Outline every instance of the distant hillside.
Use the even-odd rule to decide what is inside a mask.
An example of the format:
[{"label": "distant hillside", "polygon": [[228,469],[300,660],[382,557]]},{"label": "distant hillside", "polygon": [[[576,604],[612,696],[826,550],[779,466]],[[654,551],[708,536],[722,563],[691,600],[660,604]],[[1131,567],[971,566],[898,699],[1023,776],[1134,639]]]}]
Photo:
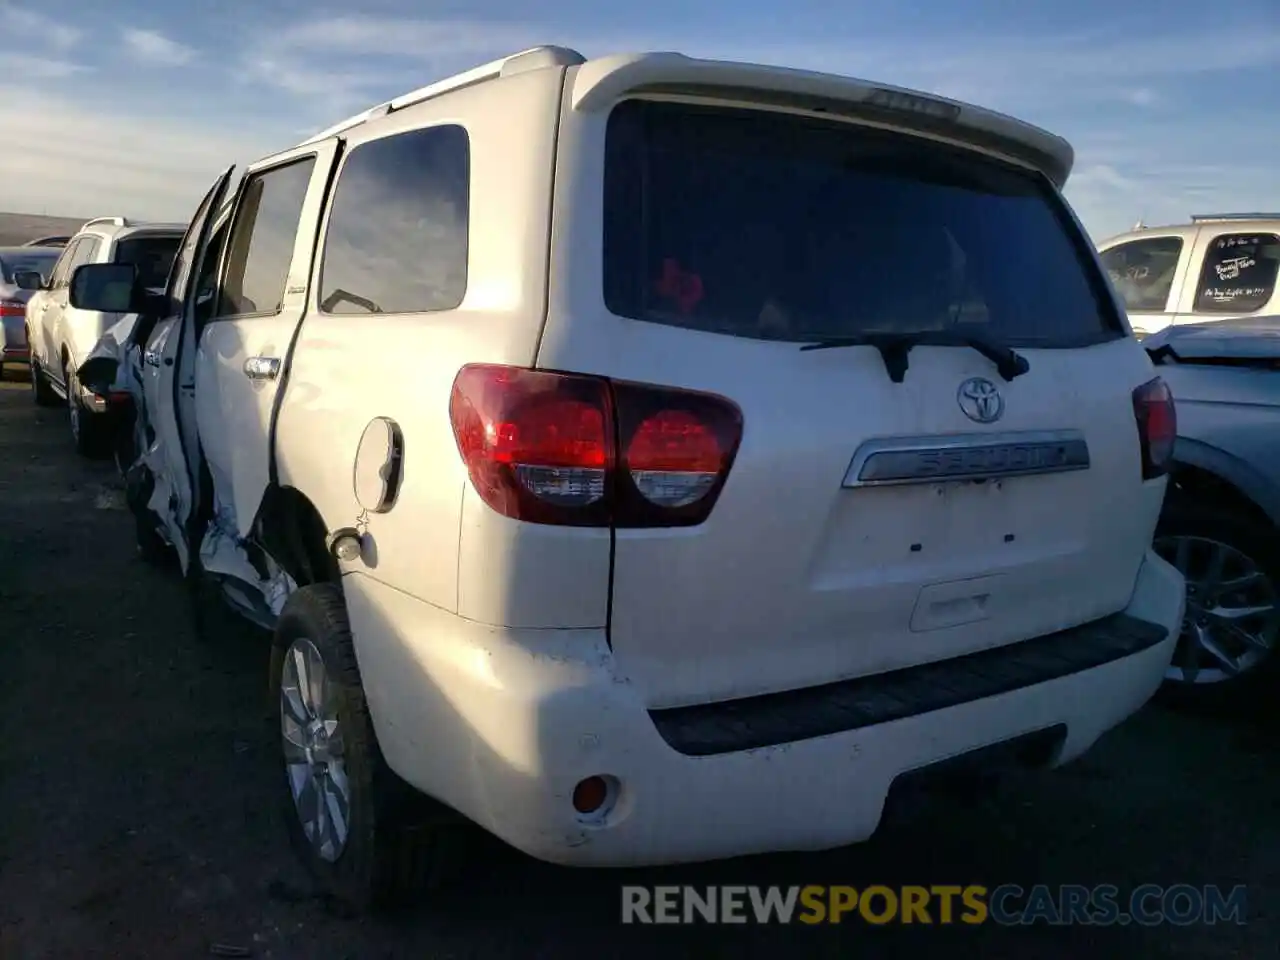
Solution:
[{"label": "distant hillside", "polygon": [[0,213],[0,246],[18,245],[42,236],[74,234],[88,218],[72,218],[10,213]]}]

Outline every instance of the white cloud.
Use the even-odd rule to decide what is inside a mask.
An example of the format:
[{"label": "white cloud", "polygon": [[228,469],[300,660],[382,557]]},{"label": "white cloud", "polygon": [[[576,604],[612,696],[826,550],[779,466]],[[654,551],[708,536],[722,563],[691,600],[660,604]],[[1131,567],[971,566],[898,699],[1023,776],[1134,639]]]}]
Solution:
[{"label": "white cloud", "polygon": [[6,42],[12,42],[14,38],[39,42],[57,52],[65,52],[75,46],[81,38],[81,30],[30,9],[16,6],[4,0],[0,0],[0,36],[6,37]]},{"label": "white cloud", "polygon": [[160,124],[151,118],[84,107],[65,97],[0,86],[0,128],[23,131],[22,149],[0,151],[0,210],[84,216],[119,214],[166,220],[186,220],[218,171],[233,162],[246,162],[288,145],[289,140],[270,131],[232,124],[214,128],[194,118],[171,118]]},{"label": "white cloud", "polygon": [[164,66],[179,66],[187,63],[195,57],[196,53],[194,49],[167,37],[158,31],[133,28],[122,29],[122,37],[129,52],[136,58],[144,62]]},{"label": "white cloud", "polygon": [[61,79],[89,71],[88,66],[67,60],[47,58],[17,53],[0,53],[0,76],[5,76],[24,81]]}]

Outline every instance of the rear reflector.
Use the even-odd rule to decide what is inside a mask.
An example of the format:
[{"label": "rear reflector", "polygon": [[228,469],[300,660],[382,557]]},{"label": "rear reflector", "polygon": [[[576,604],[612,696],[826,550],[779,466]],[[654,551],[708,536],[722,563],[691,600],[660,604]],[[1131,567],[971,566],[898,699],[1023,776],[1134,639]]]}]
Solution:
[{"label": "rear reflector", "polygon": [[1169,469],[1173,456],[1177,432],[1176,412],[1171,391],[1162,377],[1156,377],[1134,390],[1132,397],[1141,448],[1143,479],[1152,479],[1165,475]]},{"label": "rear reflector", "polygon": [[25,317],[25,303],[17,301],[4,300],[0,300],[0,317]]},{"label": "rear reflector", "polygon": [[451,395],[450,415],[458,448],[476,490],[488,505],[503,515],[528,522],[580,526],[661,527],[698,525],[708,517],[730,468],[742,434],[741,412],[731,401],[709,394],[584,376],[489,365],[469,365],[458,372]]}]

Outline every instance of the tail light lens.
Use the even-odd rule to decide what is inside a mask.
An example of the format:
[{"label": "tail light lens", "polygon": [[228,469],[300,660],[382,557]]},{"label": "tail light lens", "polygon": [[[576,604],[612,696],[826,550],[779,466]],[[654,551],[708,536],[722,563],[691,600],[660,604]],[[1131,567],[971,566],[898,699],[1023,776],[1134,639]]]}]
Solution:
[{"label": "tail light lens", "polygon": [[709,515],[731,466],[741,438],[742,415],[734,403],[714,395],[587,376],[487,365],[468,365],[455,378],[450,404],[450,415],[457,444],[475,489],[489,506],[505,516],[529,522],[575,526],[664,527],[698,525]]},{"label": "tail light lens", "polygon": [[25,317],[25,303],[19,301],[5,300],[0,300],[0,317]]},{"label": "tail light lens", "polygon": [[1173,456],[1177,430],[1176,415],[1172,394],[1166,382],[1159,376],[1133,390],[1132,399],[1141,448],[1143,479],[1153,479],[1165,475],[1169,469]]}]

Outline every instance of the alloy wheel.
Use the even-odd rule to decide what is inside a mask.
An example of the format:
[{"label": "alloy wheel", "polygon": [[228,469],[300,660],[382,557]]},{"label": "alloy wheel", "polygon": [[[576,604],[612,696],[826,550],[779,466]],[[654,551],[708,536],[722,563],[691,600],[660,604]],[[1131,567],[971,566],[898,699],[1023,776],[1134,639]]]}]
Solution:
[{"label": "alloy wheel", "polygon": [[1258,667],[1274,652],[1280,619],[1276,585],[1258,563],[1237,548],[1211,538],[1181,535],[1158,538],[1154,545],[1157,553],[1177,568],[1187,580],[1186,613],[1174,657],[1165,679],[1183,684],[1212,684],[1234,679]]},{"label": "alloy wheel", "polygon": [[304,637],[294,641],[285,653],[280,688],[280,710],[282,741],[286,772],[295,808],[303,833],[316,855],[326,862],[334,862],[342,855],[349,834],[351,789],[347,774],[343,739],[332,688],[323,659],[315,644]]}]

